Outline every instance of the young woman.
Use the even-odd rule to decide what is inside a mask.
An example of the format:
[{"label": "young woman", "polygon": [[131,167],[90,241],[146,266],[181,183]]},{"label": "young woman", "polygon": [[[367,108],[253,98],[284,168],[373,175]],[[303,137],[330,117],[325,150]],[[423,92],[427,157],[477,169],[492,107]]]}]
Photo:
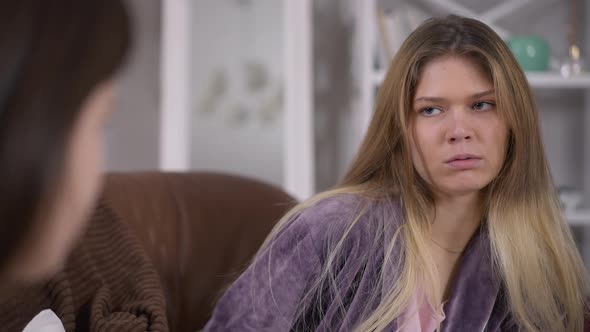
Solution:
[{"label": "young woman", "polygon": [[[130,37],[129,18],[121,0],[58,0],[52,1],[21,0],[1,2],[0,7],[0,319],[1,331],[168,331],[162,292],[144,290],[158,283],[147,285],[140,282],[156,272],[137,268],[147,265],[134,247],[123,242],[128,238],[105,210],[100,210],[90,219],[102,182],[101,168],[104,125],[112,109],[113,79],[123,64],[129,47]],[[70,253],[77,243],[78,251]],[[107,273],[122,265],[115,273]],[[79,241],[84,232],[84,241]]]},{"label": "young woman", "polygon": [[69,251],[83,229],[100,190],[103,127],[112,109],[113,87],[112,78],[124,60],[129,40],[128,20],[122,4],[118,1],[81,3],[73,0],[48,3],[29,0],[3,3],[0,9],[0,130],[0,174],[2,181],[0,189],[0,270],[3,280],[36,281],[53,275],[61,268]]},{"label": "young woman", "polygon": [[526,77],[503,41],[489,27],[473,19],[450,16],[428,20],[408,37],[395,57],[380,89],[373,118],[357,157],[339,187],[304,202],[284,217],[271,234],[252,264],[221,298],[206,331],[463,331],[582,331],[589,292],[586,272],[561,211],[543,149],[534,102]]}]

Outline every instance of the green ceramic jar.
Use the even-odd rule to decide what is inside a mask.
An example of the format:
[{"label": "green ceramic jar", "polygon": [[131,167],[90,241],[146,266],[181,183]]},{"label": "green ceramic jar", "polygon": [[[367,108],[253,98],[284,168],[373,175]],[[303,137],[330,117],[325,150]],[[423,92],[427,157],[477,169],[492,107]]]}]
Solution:
[{"label": "green ceramic jar", "polygon": [[524,71],[548,71],[550,51],[548,43],[542,38],[535,36],[517,36],[513,37],[510,37],[506,42]]}]

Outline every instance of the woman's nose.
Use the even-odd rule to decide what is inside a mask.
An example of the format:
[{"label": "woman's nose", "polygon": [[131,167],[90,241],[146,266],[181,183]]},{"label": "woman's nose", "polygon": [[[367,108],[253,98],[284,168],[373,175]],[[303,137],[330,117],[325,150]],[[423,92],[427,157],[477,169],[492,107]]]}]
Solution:
[{"label": "woman's nose", "polygon": [[447,141],[450,143],[457,143],[471,140],[473,136],[473,132],[469,125],[468,112],[463,110],[452,110],[449,119],[450,122],[447,133]]}]

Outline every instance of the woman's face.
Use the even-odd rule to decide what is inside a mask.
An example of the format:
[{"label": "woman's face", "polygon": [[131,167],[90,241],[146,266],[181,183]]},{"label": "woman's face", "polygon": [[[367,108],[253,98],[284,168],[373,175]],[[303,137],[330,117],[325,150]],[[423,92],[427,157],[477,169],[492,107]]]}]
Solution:
[{"label": "woman's face", "polygon": [[102,184],[103,135],[104,123],[112,111],[113,84],[109,80],[95,87],[83,104],[66,149],[63,173],[55,188],[50,188],[49,199],[43,206],[40,216],[33,224],[33,228],[20,251],[9,266],[10,274],[16,279],[33,281],[48,277],[61,269],[69,252],[82,232],[92,210]]},{"label": "woman's face", "polygon": [[476,193],[489,184],[498,174],[504,162],[508,136],[508,128],[497,112],[494,85],[477,64],[467,57],[447,56],[433,59],[424,66],[417,87],[413,102],[413,110],[409,131],[412,158],[416,171],[431,187],[436,195],[453,196],[461,196]]}]

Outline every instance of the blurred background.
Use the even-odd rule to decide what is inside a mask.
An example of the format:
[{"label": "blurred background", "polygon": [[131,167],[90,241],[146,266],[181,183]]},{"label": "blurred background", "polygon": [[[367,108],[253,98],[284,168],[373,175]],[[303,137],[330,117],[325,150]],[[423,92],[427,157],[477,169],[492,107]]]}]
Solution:
[{"label": "blurred background", "polygon": [[121,75],[117,108],[107,131],[107,170],[122,171],[156,169],[182,171],[189,170],[210,170],[249,176],[277,185],[301,200],[333,186],[343,174],[355,153],[371,115],[375,95],[390,59],[406,36],[426,18],[453,13],[479,19],[490,25],[508,44],[527,73],[539,110],[544,141],[553,176],[560,193],[568,221],[572,226],[581,250],[590,267],[590,95],[589,61],[584,62],[590,52],[590,3],[582,0],[224,0],[128,0],[135,23],[136,43],[126,71]]}]

